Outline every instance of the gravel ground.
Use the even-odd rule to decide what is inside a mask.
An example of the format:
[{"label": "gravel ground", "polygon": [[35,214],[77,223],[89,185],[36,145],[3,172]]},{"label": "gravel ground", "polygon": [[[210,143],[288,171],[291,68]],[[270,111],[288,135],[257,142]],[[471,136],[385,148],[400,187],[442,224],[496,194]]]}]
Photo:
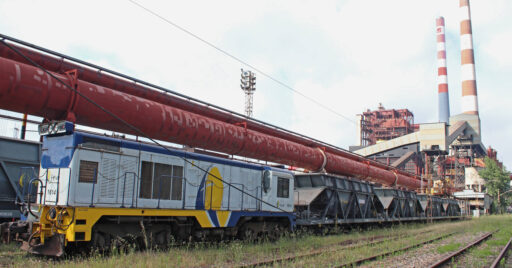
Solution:
[{"label": "gravel ground", "polygon": [[479,233],[473,235],[463,234],[449,237],[435,243],[425,245],[419,248],[405,252],[399,255],[388,257],[383,260],[373,262],[360,267],[425,267],[438,261],[442,258],[452,253],[453,251],[449,252],[442,254],[438,253],[437,248],[441,246],[453,243],[461,243],[460,249],[484,233]]}]

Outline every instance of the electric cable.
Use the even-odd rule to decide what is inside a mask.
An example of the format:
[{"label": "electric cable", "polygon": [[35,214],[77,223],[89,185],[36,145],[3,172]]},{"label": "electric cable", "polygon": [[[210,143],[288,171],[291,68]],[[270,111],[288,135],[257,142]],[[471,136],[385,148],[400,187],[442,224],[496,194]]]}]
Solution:
[{"label": "electric cable", "polygon": [[348,117],[341,114],[337,112],[329,107],[310,97],[304,94],[299,91],[276,78],[268,74],[260,69],[219,47],[179,25],[148,8],[133,0],[128,0],[128,1],[149,13],[158,18],[202,42],[213,48],[223,54],[244,65],[253,69],[265,77],[286,88],[319,106],[332,113],[356,125],[358,124],[353,120]]}]

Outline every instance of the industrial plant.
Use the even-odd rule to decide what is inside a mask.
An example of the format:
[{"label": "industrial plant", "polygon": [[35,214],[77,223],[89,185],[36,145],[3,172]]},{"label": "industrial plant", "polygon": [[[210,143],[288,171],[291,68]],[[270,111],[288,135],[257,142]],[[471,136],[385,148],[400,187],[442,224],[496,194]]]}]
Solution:
[{"label": "industrial plant", "polygon": [[461,57],[461,77],[462,93],[460,114],[450,115],[450,107],[448,91],[445,32],[445,22],[444,17],[437,17],[436,24],[438,72],[438,122],[419,124],[414,124],[414,114],[407,109],[385,109],[380,103],[377,110],[364,112],[358,116],[359,144],[351,147],[351,151],[371,159],[402,169],[420,176],[428,181],[421,191],[433,194],[441,194],[452,195],[461,200],[468,200],[470,212],[477,216],[489,211],[491,197],[485,192],[485,182],[478,174],[478,170],[484,167],[483,159],[487,156],[497,161],[496,151],[490,147],[486,148],[482,143],[480,121],[478,106],[471,20],[469,1],[461,1],[460,11],[462,15],[460,23]]}]

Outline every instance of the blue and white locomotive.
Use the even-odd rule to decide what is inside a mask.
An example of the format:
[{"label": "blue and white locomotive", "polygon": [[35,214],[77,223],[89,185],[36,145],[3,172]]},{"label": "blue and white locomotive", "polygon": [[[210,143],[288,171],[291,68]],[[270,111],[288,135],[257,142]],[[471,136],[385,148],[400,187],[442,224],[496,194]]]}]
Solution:
[{"label": "blue and white locomotive", "polygon": [[174,149],[81,132],[72,131],[73,126],[65,121],[49,127],[43,127],[42,132],[53,132],[44,136],[41,161],[38,202],[39,220],[32,225],[32,236],[25,246],[30,251],[44,254],[47,247],[57,249],[53,255],[63,254],[60,245],[80,244],[84,241],[97,248],[108,247],[114,238],[133,239],[147,243],[164,246],[172,239],[180,239],[218,237],[240,237],[255,236],[263,233],[273,235],[285,229],[294,229],[293,199],[294,175],[287,170]]}]

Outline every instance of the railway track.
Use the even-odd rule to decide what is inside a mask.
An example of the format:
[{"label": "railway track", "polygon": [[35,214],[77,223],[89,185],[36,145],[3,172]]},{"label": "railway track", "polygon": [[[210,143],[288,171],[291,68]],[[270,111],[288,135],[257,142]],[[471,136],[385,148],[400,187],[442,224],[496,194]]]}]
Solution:
[{"label": "railway track", "polygon": [[502,260],[504,260],[510,247],[512,243],[512,236],[496,258],[490,266],[490,268],[503,267],[505,267],[502,262]]},{"label": "railway track", "polygon": [[494,232],[495,233],[499,230],[495,230],[495,231],[487,233],[481,236],[464,247],[442,258],[442,259],[435,263],[429,266],[431,268],[441,267],[449,263],[456,258],[465,252],[469,249],[481,243],[492,236]]},{"label": "railway track", "polygon": [[422,245],[429,244],[434,242],[448,237],[453,235],[460,232],[456,231],[451,233],[445,234],[429,240],[420,242],[412,245],[408,246],[395,250],[393,250],[378,254],[368,257],[363,258],[353,261],[345,263],[341,265],[334,267],[351,267],[359,265],[365,262],[377,260],[377,259],[388,256],[393,255],[393,254],[405,251],[422,246]]},{"label": "railway track", "polygon": [[[397,234],[389,236],[371,236],[360,238],[347,240],[336,243],[331,244],[324,246],[320,249],[312,251],[308,253],[295,255],[291,255],[280,258],[273,258],[246,264],[239,266],[240,267],[254,267],[268,265],[272,265],[276,263],[280,263],[288,261],[297,260],[297,259],[315,256],[325,253],[341,250],[352,249],[365,246],[371,245],[375,245],[389,241],[402,238],[424,234],[430,232],[430,230],[417,233],[412,233],[405,235],[401,234]],[[333,249],[332,246],[342,246]],[[370,243],[360,243],[365,241]],[[449,234],[451,235],[455,233]]]}]

